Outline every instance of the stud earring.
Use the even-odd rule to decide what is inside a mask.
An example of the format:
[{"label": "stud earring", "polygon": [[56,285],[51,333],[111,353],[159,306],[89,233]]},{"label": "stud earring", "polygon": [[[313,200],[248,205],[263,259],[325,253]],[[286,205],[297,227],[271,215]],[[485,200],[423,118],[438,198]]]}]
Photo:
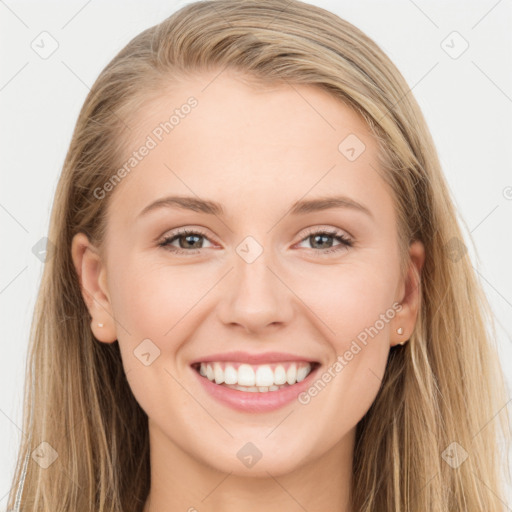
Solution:
[{"label": "stud earring", "polygon": [[103,325],[105,324],[101,323],[96,324],[99,326],[97,327],[101,327],[99,328],[103,327]]},{"label": "stud earring", "polygon": [[[404,333],[402,332],[404,332],[402,327],[399,327],[396,332],[401,335]],[[406,340],[403,341],[398,343],[399,345],[403,345],[408,341]]]}]

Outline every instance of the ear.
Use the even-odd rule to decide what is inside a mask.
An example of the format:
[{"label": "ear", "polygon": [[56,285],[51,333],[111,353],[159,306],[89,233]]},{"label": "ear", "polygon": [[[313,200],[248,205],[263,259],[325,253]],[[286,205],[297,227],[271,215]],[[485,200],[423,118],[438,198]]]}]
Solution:
[{"label": "ear", "polygon": [[[392,346],[406,341],[410,338],[415,326],[421,301],[421,272],[425,259],[425,251],[423,243],[419,239],[410,244],[409,251],[409,265],[405,276],[400,285],[398,300],[402,307],[400,311],[396,314],[393,320],[391,336],[390,342]],[[400,328],[404,331],[400,334],[396,331]]]},{"label": "ear", "polygon": [[71,246],[71,250],[73,263],[79,278],[82,295],[92,318],[91,323],[91,329],[96,339],[102,342],[109,343],[116,341],[116,334],[114,317],[106,282],[106,270],[98,251],[89,241],[88,237],[83,233],[78,233],[73,238]]}]

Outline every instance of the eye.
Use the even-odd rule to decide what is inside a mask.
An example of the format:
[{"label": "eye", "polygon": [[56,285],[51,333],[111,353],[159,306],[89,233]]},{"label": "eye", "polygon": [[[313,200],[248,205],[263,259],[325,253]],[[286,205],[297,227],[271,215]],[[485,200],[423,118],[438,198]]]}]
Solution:
[{"label": "eye", "polygon": [[[341,251],[353,246],[353,241],[342,232],[338,230],[321,229],[323,230],[316,229],[318,230],[312,230],[308,232],[306,237],[302,239],[301,243],[307,241],[313,246],[312,248],[321,255],[323,255]],[[337,240],[340,244],[333,246],[333,245],[332,239]]]},{"label": "eye", "polygon": [[[178,230],[170,235],[164,237],[162,241],[158,243],[159,246],[178,254],[185,254],[183,253],[193,254],[197,253],[199,249],[203,248],[200,239],[207,239],[206,234],[198,230],[184,229]],[[171,245],[174,241],[178,241],[179,247]]]},{"label": "eye", "polygon": [[[157,245],[176,254],[197,254],[203,247],[202,239],[208,240],[207,234],[197,229],[182,228],[168,235],[161,240]],[[353,241],[342,232],[338,230],[320,229],[310,230],[300,243],[307,241],[313,246],[312,250],[320,255],[324,255],[341,251],[353,246]],[[340,243],[333,246],[332,238]],[[177,240],[179,247],[173,245]]]}]

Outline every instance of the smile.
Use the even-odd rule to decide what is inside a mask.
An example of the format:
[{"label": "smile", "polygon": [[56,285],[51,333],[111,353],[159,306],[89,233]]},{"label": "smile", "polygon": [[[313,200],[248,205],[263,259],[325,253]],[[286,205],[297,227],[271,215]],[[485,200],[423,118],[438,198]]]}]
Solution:
[{"label": "smile", "polygon": [[216,384],[246,392],[258,392],[263,393],[271,391],[277,391],[282,388],[291,386],[304,380],[314,368],[317,363],[310,363],[309,362],[289,362],[268,364],[252,365],[243,363],[231,362],[216,362],[198,363],[193,366],[203,377]]},{"label": "smile", "polygon": [[319,362],[284,362],[254,365],[240,362],[218,362],[210,361],[191,364],[194,373],[197,377],[203,390],[212,398],[223,405],[245,413],[257,413],[270,412],[294,402],[300,394],[311,385],[320,366]]}]

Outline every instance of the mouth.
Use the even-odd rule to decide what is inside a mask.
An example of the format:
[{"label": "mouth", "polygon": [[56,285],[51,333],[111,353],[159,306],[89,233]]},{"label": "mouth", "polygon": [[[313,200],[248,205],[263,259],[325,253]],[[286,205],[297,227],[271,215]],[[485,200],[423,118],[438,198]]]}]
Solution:
[{"label": "mouth", "polygon": [[241,362],[209,361],[193,363],[191,367],[203,378],[219,386],[249,393],[269,393],[279,391],[285,388],[292,388],[305,379],[321,365],[316,361],[293,361],[263,364],[249,364]]}]

